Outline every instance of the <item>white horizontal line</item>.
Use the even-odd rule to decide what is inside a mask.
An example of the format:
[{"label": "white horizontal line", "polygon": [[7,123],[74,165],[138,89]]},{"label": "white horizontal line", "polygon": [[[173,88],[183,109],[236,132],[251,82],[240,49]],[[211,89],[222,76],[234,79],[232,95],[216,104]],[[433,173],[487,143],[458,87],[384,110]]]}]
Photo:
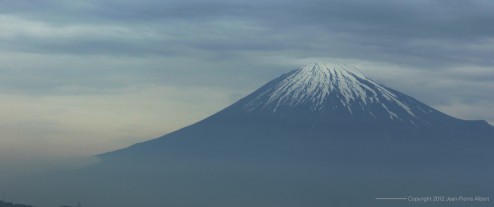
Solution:
[{"label": "white horizontal line", "polygon": [[408,198],[374,198],[377,200],[405,200]]}]

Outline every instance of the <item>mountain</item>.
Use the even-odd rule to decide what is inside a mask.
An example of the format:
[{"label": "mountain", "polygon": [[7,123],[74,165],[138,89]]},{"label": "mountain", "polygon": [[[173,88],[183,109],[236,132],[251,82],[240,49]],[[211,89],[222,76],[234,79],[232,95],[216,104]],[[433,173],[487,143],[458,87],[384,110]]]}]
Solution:
[{"label": "mountain", "polygon": [[494,191],[494,128],[484,121],[468,121],[455,118],[441,112],[411,97],[383,85],[352,68],[318,63],[313,63],[285,74],[269,82],[249,95],[206,119],[161,137],[133,145],[127,148],[99,155],[101,162],[97,165],[79,171],[57,174],[46,185],[50,188],[31,193],[36,196],[55,190],[66,197],[85,196],[93,206],[183,206],[290,207],[311,206],[316,207],[339,206],[461,206],[466,203],[415,203],[404,200],[381,201],[374,198],[381,197],[435,196],[480,196],[491,195]]},{"label": "mountain", "polygon": [[368,120],[399,121],[414,125],[420,124],[431,125],[426,120],[433,120],[433,116],[438,114],[438,112],[427,106],[418,102],[412,98],[381,85],[354,69],[344,68],[340,66],[335,67],[323,64],[310,64],[298,70],[293,71],[271,82],[247,98],[246,104],[240,103],[247,112],[252,113],[256,112],[281,114],[292,113],[296,111],[303,113],[314,113],[332,118],[336,121],[347,120]]},{"label": "mountain", "polygon": [[[132,146],[128,148],[101,155],[102,160],[126,161],[130,159],[155,159],[159,160],[163,157],[199,157],[203,159],[240,159],[258,162],[272,158],[278,161],[283,160],[296,159],[306,162],[320,161],[324,162],[353,163],[374,162],[386,165],[391,156],[407,158],[408,163],[439,162],[428,157],[444,156],[450,158],[462,156],[476,156],[480,149],[491,145],[479,145],[478,143],[493,143],[494,128],[483,121],[468,121],[455,118],[438,111],[406,95],[380,84],[353,68],[317,63],[313,63],[285,74],[269,82],[249,95],[223,110],[195,124],[159,138]],[[445,152],[438,156],[437,149],[441,149]],[[416,154],[416,149],[422,149],[422,154]],[[403,162],[399,158],[392,162]],[[441,162],[454,165],[459,163]]]}]

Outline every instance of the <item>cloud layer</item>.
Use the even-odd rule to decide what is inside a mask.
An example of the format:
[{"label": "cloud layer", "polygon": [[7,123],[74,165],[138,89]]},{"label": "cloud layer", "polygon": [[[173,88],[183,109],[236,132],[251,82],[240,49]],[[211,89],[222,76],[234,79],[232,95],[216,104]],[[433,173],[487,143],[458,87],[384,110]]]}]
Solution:
[{"label": "cloud layer", "polygon": [[104,0],[79,3],[52,1],[47,1],[41,5],[33,5],[24,1],[4,1],[0,22],[4,29],[0,36],[5,40],[2,45],[4,49],[24,52],[85,55],[171,56],[183,56],[209,58],[218,57],[223,59],[226,52],[234,54],[251,52],[270,55],[272,53],[309,57],[318,56],[363,59],[429,67],[448,66],[467,63],[485,65],[492,65],[493,40],[494,30],[490,25],[494,17],[494,2],[479,0],[472,1],[442,0],[400,1],[380,0],[371,2],[362,0],[352,1],[272,1],[268,3],[260,1],[145,1],[137,3],[132,1],[114,1]]}]

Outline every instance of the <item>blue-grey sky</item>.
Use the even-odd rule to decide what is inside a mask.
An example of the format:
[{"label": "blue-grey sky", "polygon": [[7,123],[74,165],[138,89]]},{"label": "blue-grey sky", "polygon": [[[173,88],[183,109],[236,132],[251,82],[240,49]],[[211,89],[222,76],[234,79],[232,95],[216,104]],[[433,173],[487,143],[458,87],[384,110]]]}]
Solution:
[{"label": "blue-grey sky", "polygon": [[465,119],[482,119],[494,124],[494,26],[494,0],[373,0],[309,0],[303,1],[281,0],[262,1],[218,0],[96,0],[74,1],[52,0],[0,0],[0,163],[16,163],[20,160],[28,162],[36,158],[53,158],[91,155],[123,147],[167,133],[202,119],[239,99],[269,80],[302,64],[315,61],[353,65],[376,80],[412,96],[446,113]]}]

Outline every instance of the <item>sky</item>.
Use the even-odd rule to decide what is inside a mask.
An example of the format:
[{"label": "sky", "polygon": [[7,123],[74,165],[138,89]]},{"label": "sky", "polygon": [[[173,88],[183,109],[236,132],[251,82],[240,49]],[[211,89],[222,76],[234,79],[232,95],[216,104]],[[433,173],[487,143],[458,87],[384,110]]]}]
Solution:
[{"label": "sky", "polygon": [[222,109],[256,89],[266,82],[301,65],[317,61],[354,66],[372,78],[453,116],[464,119],[485,120],[494,125],[494,26],[494,1],[486,0],[307,0],[303,1],[287,0],[258,1],[220,0],[91,0],[79,1],[47,0],[0,0],[0,165],[20,169],[44,161],[56,162],[67,157],[88,156],[114,150],[157,137],[198,121]]}]

